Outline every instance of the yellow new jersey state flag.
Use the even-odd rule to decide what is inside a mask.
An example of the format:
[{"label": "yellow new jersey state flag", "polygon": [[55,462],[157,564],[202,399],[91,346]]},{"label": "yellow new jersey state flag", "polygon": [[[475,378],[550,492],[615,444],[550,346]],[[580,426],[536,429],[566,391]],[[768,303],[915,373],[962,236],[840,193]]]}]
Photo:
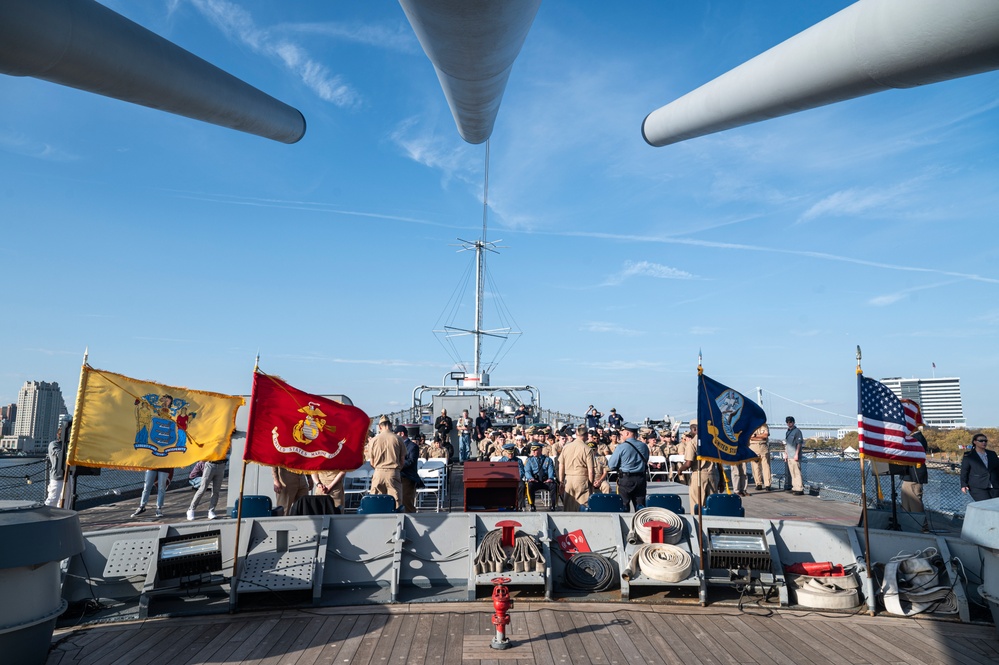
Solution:
[{"label": "yellow new jersey state flag", "polygon": [[85,365],[82,372],[68,452],[69,465],[137,469],[162,469],[184,467],[201,460],[223,460],[229,447],[237,409],[245,403],[242,397],[193,390],[138,380]]}]

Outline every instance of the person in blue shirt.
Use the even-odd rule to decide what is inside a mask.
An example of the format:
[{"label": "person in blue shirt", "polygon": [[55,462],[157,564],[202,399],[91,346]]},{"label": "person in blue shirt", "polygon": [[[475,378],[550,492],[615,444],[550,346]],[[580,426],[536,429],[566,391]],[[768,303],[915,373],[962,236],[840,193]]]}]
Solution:
[{"label": "person in blue shirt", "polygon": [[622,498],[627,510],[631,504],[637,510],[643,508],[646,502],[648,462],[650,453],[647,445],[636,438],[637,433],[641,427],[632,423],[624,423],[621,429],[626,438],[615,448],[608,463],[609,469],[618,473],[617,485],[618,493]]},{"label": "person in blue shirt", "polygon": [[525,405],[521,404],[516,411],[514,419],[516,424],[522,429],[526,426],[528,415],[528,411]]},{"label": "person in blue shirt", "polygon": [[[530,454],[524,466],[524,472],[527,483],[527,499],[531,512],[536,512],[536,494],[539,489],[547,490],[553,499],[557,497],[554,463],[551,458],[543,454],[544,443],[537,441],[530,444]],[[552,503],[554,508],[554,499]]]},{"label": "person in blue shirt", "polygon": [[616,408],[610,408],[610,414],[607,419],[608,425],[612,428],[620,428],[624,421],[623,417],[616,412]]},{"label": "person in blue shirt", "polygon": [[594,406],[591,405],[585,417],[587,429],[595,429],[600,422],[603,414],[597,410]]},{"label": "person in blue shirt", "polygon": [[516,462],[518,466],[520,482],[517,491],[517,505],[518,509],[523,506],[524,498],[524,489],[525,469],[524,463],[517,455],[518,451],[515,443],[510,442],[502,446],[508,462]]}]

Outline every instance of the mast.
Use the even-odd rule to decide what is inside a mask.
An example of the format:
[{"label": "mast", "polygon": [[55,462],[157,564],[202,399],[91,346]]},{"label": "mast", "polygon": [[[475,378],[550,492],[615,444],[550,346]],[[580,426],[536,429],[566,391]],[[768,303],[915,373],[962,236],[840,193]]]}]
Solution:
[{"label": "mast", "polygon": [[484,287],[485,251],[487,239],[488,195],[489,162],[490,142],[486,139],[485,156],[482,225],[482,231],[480,239],[475,243],[476,255],[476,277],[475,318],[473,331],[474,339],[474,361],[473,372],[475,376],[481,377],[481,348]]}]

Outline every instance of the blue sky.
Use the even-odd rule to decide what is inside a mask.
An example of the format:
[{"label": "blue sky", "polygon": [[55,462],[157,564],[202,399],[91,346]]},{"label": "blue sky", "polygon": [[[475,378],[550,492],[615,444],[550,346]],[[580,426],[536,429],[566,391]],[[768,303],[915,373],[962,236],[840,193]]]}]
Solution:
[{"label": "blue sky", "polygon": [[[999,372],[999,268],[995,211],[999,209],[999,75],[991,73],[909,90],[892,91],[662,148],[648,147],[639,130],[645,115],[844,7],[848,2],[787,0],[686,3],[544,0],[510,79],[491,141],[489,237],[507,247],[491,259],[486,326],[500,298],[523,335],[493,372],[493,383],[539,385],[544,406],[579,413],[590,403],[634,418],[694,415],[698,349],[709,376],[753,396],[757,386],[784,398],[772,404],[810,422],[849,423],[856,411],[855,347],[861,344],[868,376],[939,376],[960,376],[969,425],[995,425],[990,382]],[[309,125],[303,141],[291,146],[32,79],[0,76],[0,203],[3,233],[0,253],[7,285],[0,339],[0,403],[13,402],[24,380],[59,381],[71,408],[83,352],[89,346],[91,365],[143,379],[229,393],[249,392],[253,360],[306,391],[347,394],[371,415],[409,405],[414,385],[438,383],[454,362],[432,333],[472,255],[456,252],[456,238],[476,238],[481,228],[484,148],[460,140],[433,71],[397,3],[215,0],[115,0],[109,7],[302,111]],[[459,323],[471,325],[471,299],[459,311]]]}]

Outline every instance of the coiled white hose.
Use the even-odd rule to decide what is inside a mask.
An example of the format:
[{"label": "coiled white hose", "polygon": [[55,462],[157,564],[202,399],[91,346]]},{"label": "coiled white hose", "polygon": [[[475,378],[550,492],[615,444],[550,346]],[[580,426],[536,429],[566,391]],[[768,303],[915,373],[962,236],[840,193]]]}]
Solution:
[{"label": "coiled white hose", "polygon": [[658,521],[667,524],[663,529],[663,542],[669,544],[677,544],[683,536],[684,522],[680,516],[668,509],[657,507],[647,507],[635,512],[632,521],[632,528],[628,538],[629,544],[636,544],[640,542],[651,543],[651,528],[645,525],[651,521]]},{"label": "coiled white hose", "polygon": [[637,549],[628,566],[622,573],[623,579],[630,580],[640,572],[652,579],[660,581],[673,583],[685,580],[689,575],[692,565],[692,558],[686,551],[674,545],[661,543],[654,544],[643,544]]}]

